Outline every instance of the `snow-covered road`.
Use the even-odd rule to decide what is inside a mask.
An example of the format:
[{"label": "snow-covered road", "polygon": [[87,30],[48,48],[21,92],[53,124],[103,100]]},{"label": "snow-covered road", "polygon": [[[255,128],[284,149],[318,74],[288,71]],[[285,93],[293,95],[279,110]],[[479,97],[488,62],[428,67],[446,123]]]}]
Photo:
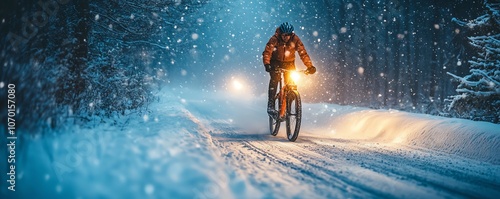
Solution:
[{"label": "snow-covered road", "polygon": [[282,196],[286,198],[302,197],[307,198],[452,198],[470,197],[489,198],[500,195],[498,166],[493,166],[476,161],[438,152],[398,145],[384,144],[300,135],[300,140],[294,143],[289,143],[283,135],[276,137],[259,134],[249,135],[227,132],[227,128],[220,128],[224,133],[212,135],[213,141],[220,150],[228,164],[232,165],[240,175],[246,178],[260,188],[264,195],[271,196]]},{"label": "snow-covered road", "polygon": [[[326,135],[336,131],[325,129],[335,116],[324,117],[324,106],[305,105],[306,121],[297,142],[289,142],[286,138],[283,126],[278,136],[274,137],[267,133],[267,123],[263,108],[258,107],[266,103],[262,100],[245,101],[244,98],[237,97],[218,101],[225,102],[221,111],[203,109],[203,104],[210,103],[206,101],[187,105],[194,111],[201,110],[199,116],[201,125],[208,127],[213,142],[228,165],[235,170],[237,174],[259,189],[260,193],[266,196],[289,198],[493,198],[500,195],[500,166],[456,155],[418,146],[419,143],[426,143],[420,139],[410,139],[413,144],[409,145],[401,140],[401,136],[412,137],[403,133],[391,136],[389,130],[383,130],[383,136],[377,134],[374,139],[349,139],[344,135]],[[484,144],[489,145],[483,151],[499,149],[498,140],[499,134],[486,136],[493,139],[482,143],[480,136],[474,136],[477,145]],[[360,111],[356,108],[331,105],[328,109],[335,110],[336,116],[346,117]],[[344,118],[342,125],[354,125],[359,129],[359,124],[347,122]],[[426,119],[415,119],[409,118],[407,122],[418,123]],[[262,129],[247,124],[255,121]],[[363,123],[369,123],[369,117],[362,117]],[[323,133],[316,133],[313,129],[322,128]],[[450,138],[451,142],[462,143],[463,141]],[[381,130],[373,126],[370,132]],[[484,133],[479,126],[476,133]],[[498,151],[493,151],[492,156],[498,156]],[[384,117],[384,122],[392,119],[389,117]],[[494,131],[495,125],[492,125],[489,131]],[[451,147],[442,147],[444,152]],[[413,125],[399,125],[408,128]],[[440,126],[447,122],[439,121]],[[363,112],[372,112],[369,110],[359,110]],[[447,133],[440,129],[436,132]],[[400,129],[401,133],[409,129]],[[429,148],[440,148],[434,145]],[[439,124],[432,128],[440,128]],[[461,152],[465,155],[473,153]],[[347,129],[341,128],[330,127],[334,129]],[[425,136],[425,131],[419,135]],[[459,133],[456,137],[463,137]],[[441,136],[436,135],[436,140]],[[321,118],[325,121],[317,121]],[[477,156],[492,160],[483,156]],[[478,150],[482,147],[476,146]]]}]

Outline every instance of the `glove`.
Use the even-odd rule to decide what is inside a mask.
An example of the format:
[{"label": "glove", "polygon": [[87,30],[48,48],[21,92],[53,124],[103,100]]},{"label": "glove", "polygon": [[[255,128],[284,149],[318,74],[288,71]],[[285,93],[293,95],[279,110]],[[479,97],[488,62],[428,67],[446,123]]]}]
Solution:
[{"label": "glove", "polygon": [[307,73],[305,74],[314,74],[316,72],[316,68],[313,66],[310,67],[309,66],[305,72]]},{"label": "glove", "polygon": [[266,64],[264,65],[265,67],[266,72],[271,72],[272,70],[272,68],[270,64]]}]

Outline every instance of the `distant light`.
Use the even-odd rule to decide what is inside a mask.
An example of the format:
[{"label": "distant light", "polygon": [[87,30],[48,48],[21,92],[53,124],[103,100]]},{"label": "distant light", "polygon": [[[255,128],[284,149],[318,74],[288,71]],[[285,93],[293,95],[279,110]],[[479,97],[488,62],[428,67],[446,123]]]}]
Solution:
[{"label": "distant light", "polygon": [[233,81],[233,86],[236,90],[240,90],[243,89],[243,84],[239,81],[235,79]]}]

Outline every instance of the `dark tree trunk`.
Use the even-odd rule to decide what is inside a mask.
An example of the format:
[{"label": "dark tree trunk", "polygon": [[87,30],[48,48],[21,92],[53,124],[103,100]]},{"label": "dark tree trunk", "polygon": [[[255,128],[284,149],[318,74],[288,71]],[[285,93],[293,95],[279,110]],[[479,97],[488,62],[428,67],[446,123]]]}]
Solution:
[{"label": "dark tree trunk", "polygon": [[[347,104],[347,92],[348,72],[347,59],[347,48],[346,43],[348,40],[346,34],[342,32],[340,32],[338,37],[339,39],[339,58],[337,85],[338,90],[337,95],[337,99],[340,104]],[[340,18],[342,27],[346,27],[346,23],[345,19],[346,17],[345,4],[342,2],[340,2],[339,16]]]},{"label": "dark tree trunk", "polygon": [[[435,100],[437,87],[437,80],[438,70],[437,72],[438,67],[439,59],[438,61],[439,45],[438,45],[440,38],[439,29],[435,27],[433,27],[432,44],[432,48],[430,75],[430,90],[429,95],[430,99]],[[439,24],[440,17],[439,16],[439,9],[435,6],[433,6],[433,20],[434,24]]]}]

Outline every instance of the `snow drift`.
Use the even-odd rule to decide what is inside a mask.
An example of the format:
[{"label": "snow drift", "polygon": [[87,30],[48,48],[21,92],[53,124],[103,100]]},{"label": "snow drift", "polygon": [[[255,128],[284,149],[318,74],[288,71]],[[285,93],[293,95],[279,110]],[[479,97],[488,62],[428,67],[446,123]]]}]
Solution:
[{"label": "snow drift", "polygon": [[[500,164],[500,157],[497,152],[500,151],[500,125],[486,122],[480,122],[461,119],[447,118],[421,114],[416,114],[391,110],[375,110],[361,109],[363,110],[349,109],[352,111],[346,111],[330,117],[330,122],[327,122],[328,126],[319,125],[315,127],[313,131],[320,132],[331,137],[346,139],[358,139],[377,142],[395,143],[426,148],[488,162],[495,164]],[[322,114],[312,115],[317,120],[326,115]]]}]

